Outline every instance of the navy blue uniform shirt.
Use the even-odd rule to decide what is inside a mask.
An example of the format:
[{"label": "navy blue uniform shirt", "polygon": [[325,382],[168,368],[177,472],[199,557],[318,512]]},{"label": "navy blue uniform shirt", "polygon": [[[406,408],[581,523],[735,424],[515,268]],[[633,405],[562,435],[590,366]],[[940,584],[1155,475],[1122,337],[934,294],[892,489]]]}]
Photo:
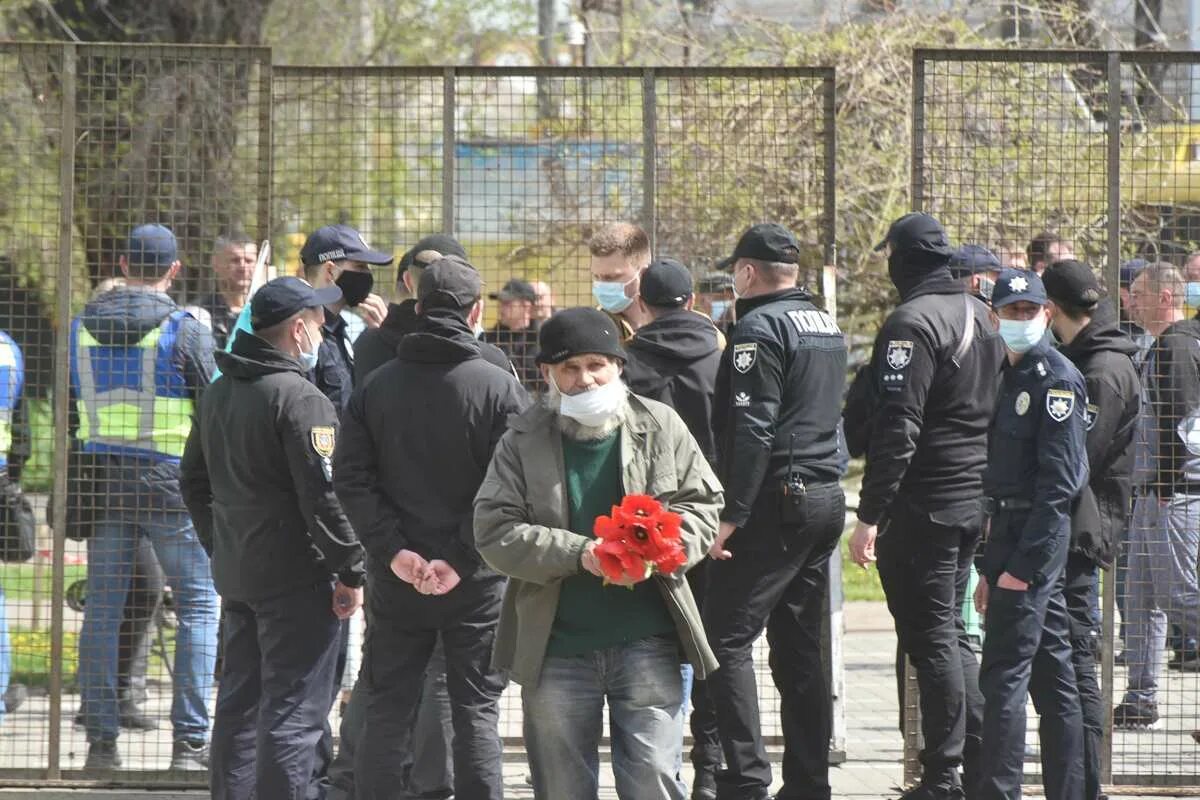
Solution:
[{"label": "navy blue uniform shirt", "polygon": [[1015,365],[1006,364],[989,434],[988,463],[984,473],[984,493],[991,498],[1029,501],[1029,510],[995,516],[982,559],[982,570],[992,585],[1004,571],[1027,583],[1040,584],[1051,578],[1065,562],[1073,503],[1088,479],[1085,418],[1087,399],[1084,379],[1073,363],[1051,346],[1047,336]]}]

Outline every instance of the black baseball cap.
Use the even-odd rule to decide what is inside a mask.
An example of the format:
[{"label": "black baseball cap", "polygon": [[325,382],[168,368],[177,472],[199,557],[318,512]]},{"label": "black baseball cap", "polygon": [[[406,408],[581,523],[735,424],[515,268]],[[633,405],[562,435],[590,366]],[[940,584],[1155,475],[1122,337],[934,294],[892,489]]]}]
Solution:
[{"label": "black baseball cap", "polygon": [[297,277],[286,276],[274,279],[259,288],[251,300],[251,328],[256,331],[266,329],[278,324],[305,309],[321,307],[335,303],[342,299],[342,291],[336,284],[320,289],[316,289],[306,281]]},{"label": "black baseball cap", "polygon": [[457,256],[463,259],[467,259],[467,253],[460,243],[453,236],[438,233],[427,236],[419,240],[408,250],[401,257],[398,268],[401,273],[414,265],[415,255],[425,251],[433,251],[445,256]]},{"label": "black baseball cap", "polygon": [[911,212],[899,218],[892,223],[884,239],[875,246],[875,251],[881,251],[890,244],[894,251],[902,253],[925,252],[950,258],[953,253],[946,232],[941,223],[927,213]]},{"label": "black baseball cap", "polygon": [[1146,259],[1138,258],[1134,258],[1123,263],[1120,268],[1119,280],[1121,288],[1127,289],[1137,277],[1140,273],[1149,263]]},{"label": "black baseball cap", "polygon": [[522,300],[537,303],[537,293],[534,287],[529,282],[516,278],[507,281],[500,290],[489,295],[490,299],[503,301]]},{"label": "black baseball cap", "polygon": [[992,307],[996,309],[1017,302],[1024,301],[1043,306],[1047,303],[1046,291],[1041,277],[1031,270],[1021,270],[1008,268],[1001,271],[998,275],[991,299]]},{"label": "black baseball cap", "polygon": [[957,277],[964,277],[975,273],[992,272],[999,272],[1003,267],[999,259],[990,249],[978,244],[962,244],[950,257],[949,266],[952,273]]},{"label": "black baseball cap", "polygon": [[535,359],[538,364],[556,364],[578,355],[589,354],[607,355],[625,361],[627,357],[620,343],[620,334],[613,320],[603,311],[586,307],[578,307],[560,311],[542,324],[538,332],[539,351]]},{"label": "black baseball cap", "polygon": [[300,252],[301,261],[306,266],[312,266],[330,261],[348,260],[378,266],[390,264],[394,260],[392,255],[371,248],[356,229],[344,224],[336,224],[322,227],[310,234]]},{"label": "black baseball cap", "polygon": [[483,280],[475,267],[459,256],[444,256],[424,269],[418,286],[417,299],[422,312],[435,308],[445,308],[455,310],[461,310],[469,307],[481,298]]},{"label": "black baseball cap", "polygon": [[1056,303],[1086,311],[1093,310],[1103,296],[1098,280],[1090,266],[1078,260],[1064,260],[1052,263],[1043,273],[1042,278],[1047,296]]},{"label": "black baseball cap", "polygon": [[796,238],[788,229],[776,223],[763,223],[752,226],[742,234],[731,256],[720,262],[718,268],[728,270],[741,258],[748,258],[762,261],[795,264],[799,263],[799,244]]},{"label": "black baseball cap", "polygon": [[694,292],[691,272],[679,261],[669,258],[660,258],[653,261],[641,274],[639,291],[642,301],[651,306],[665,308],[682,306]]}]

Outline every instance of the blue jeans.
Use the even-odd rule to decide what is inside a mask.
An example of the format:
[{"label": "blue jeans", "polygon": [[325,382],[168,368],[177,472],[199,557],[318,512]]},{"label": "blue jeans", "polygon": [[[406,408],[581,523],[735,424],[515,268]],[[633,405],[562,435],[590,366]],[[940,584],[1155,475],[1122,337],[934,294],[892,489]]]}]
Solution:
[{"label": "blue jeans", "polygon": [[218,632],[219,606],[211,575],[209,559],[200,544],[187,512],[170,509],[113,511],[95,525],[93,536],[88,542],[88,568],[85,613],[80,637],[78,678],[83,700],[88,741],[117,738],[119,730],[117,676],[119,632],[139,536],[146,536],[151,541],[173,595],[178,622],[174,664],[174,693],[171,716],[175,740],[207,740],[209,723],[208,702],[212,691]]},{"label": "blue jeans", "polygon": [[523,687],[522,697],[525,738],[536,797],[540,800],[596,800],[599,780],[599,752],[605,700],[608,700],[613,769],[618,797],[622,800],[683,800],[685,794],[675,775],[682,750],[682,688],[679,645],[673,636],[655,636],[626,645],[572,657],[546,657],[537,685]]}]

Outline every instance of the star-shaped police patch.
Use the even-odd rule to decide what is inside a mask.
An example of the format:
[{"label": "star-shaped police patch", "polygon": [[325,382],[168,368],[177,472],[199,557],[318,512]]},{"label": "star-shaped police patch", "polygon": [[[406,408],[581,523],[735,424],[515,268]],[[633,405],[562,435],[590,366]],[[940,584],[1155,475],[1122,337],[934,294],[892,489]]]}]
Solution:
[{"label": "star-shaped police patch", "polygon": [[1028,280],[1023,276],[1017,276],[1009,280],[1009,289],[1013,292],[1024,292],[1029,288]]},{"label": "star-shaped police patch", "polygon": [[1051,419],[1060,423],[1070,417],[1074,409],[1075,401],[1075,394],[1069,390],[1050,389],[1046,395],[1046,409]]}]

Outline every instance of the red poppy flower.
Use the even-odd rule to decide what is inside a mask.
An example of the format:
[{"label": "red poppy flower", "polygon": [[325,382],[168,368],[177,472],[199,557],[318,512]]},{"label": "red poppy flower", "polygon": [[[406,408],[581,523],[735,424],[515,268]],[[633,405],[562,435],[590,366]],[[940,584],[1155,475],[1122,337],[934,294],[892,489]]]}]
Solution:
[{"label": "red poppy flower", "polygon": [[594,523],[594,533],[601,542],[595,550],[601,564],[601,571],[611,580],[620,580],[622,576],[639,580],[645,577],[651,568],[663,574],[671,574],[687,563],[681,540],[681,515],[665,510],[660,502],[648,495],[628,495],[617,505],[612,508],[611,516],[599,516]]}]

